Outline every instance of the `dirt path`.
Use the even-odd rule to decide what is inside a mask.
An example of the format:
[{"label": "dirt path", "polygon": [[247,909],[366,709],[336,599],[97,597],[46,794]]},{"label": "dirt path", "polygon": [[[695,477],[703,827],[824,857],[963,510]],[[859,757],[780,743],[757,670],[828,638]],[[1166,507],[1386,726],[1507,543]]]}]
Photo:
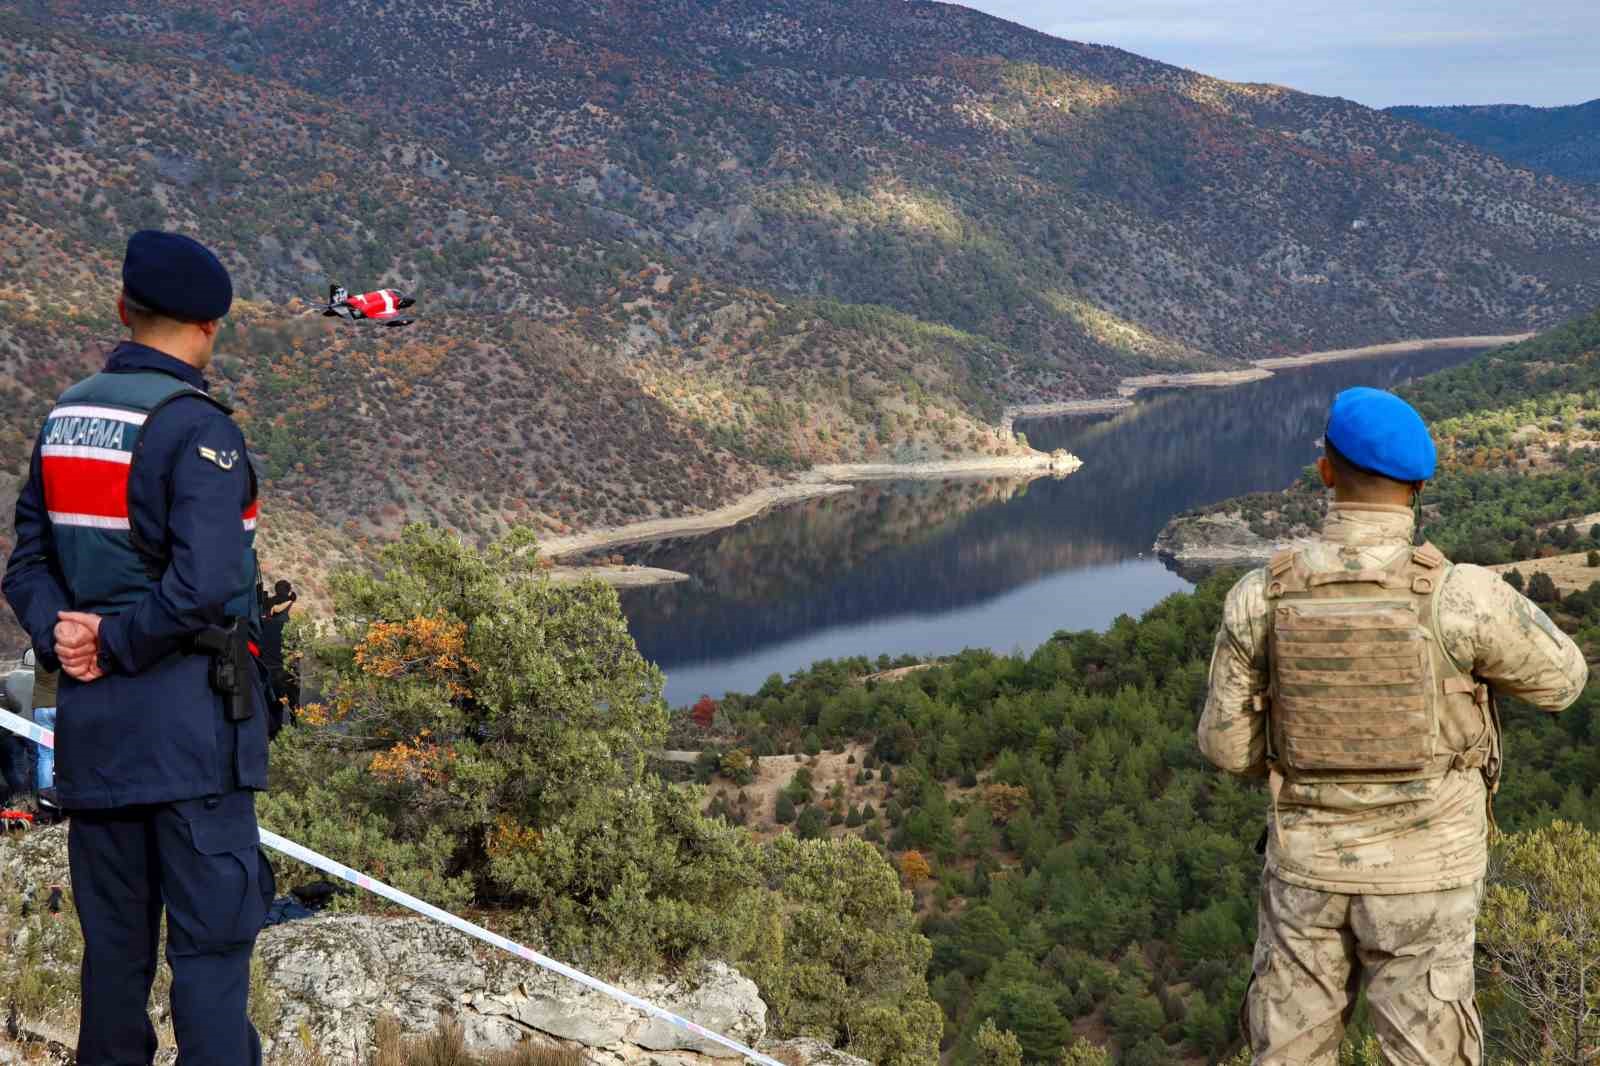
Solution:
[{"label": "dirt path", "polygon": [[[756,760],[756,775],[748,785],[740,786],[721,776],[715,777],[708,788],[708,795],[723,794],[726,802],[733,803],[741,792],[745,795],[749,829],[759,840],[768,840],[788,830],[774,821],[778,795],[792,780],[797,770],[805,766],[811,769],[815,802],[822,803],[836,784],[842,784],[846,803],[852,806],[870,803],[881,812],[891,792],[891,787],[883,783],[877,770],[869,772],[870,781],[857,786],[856,780],[867,752],[864,746],[852,745],[842,752],[825,751],[814,757],[797,757],[793,755],[764,756]],[[663,752],[669,761],[692,761],[697,752]],[[828,830],[830,837],[856,831],[838,825]]]},{"label": "dirt path", "polygon": [[1007,409],[1004,424],[1009,427],[1016,419],[1110,412],[1132,407],[1134,395],[1143,390],[1154,388],[1198,388],[1227,387],[1272,377],[1274,371],[1341,361],[1446,349],[1488,349],[1529,339],[1536,333],[1509,335],[1481,335],[1399,341],[1366,346],[1252,360],[1248,369],[1146,375],[1123,378],[1114,397],[1020,405]]},{"label": "dirt path", "polygon": [[1275,370],[1377,356],[1409,354],[1413,352],[1448,349],[1488,349],[1528,340],[1538,334],[1530,332],[1510,335],[1479,335],[1460,337],[1400,341],[1368,346],[1254,360],[1251,365],[1262,369]]}]

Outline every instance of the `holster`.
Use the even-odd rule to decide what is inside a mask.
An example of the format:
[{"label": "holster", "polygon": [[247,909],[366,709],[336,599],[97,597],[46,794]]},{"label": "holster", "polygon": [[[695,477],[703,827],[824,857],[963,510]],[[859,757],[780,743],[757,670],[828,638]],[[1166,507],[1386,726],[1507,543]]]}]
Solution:
[{"label": "holster", "polygon": [[255,683],[256,665],[250,646],[248,630],[242,622],[236,619],[228,627],[209,626],[196,635],[193,642],[196,651],[210,656],[209,680],[212,687],[223,698],[225,718],[234,723],[250,720],[258,710],[258,689]]}]

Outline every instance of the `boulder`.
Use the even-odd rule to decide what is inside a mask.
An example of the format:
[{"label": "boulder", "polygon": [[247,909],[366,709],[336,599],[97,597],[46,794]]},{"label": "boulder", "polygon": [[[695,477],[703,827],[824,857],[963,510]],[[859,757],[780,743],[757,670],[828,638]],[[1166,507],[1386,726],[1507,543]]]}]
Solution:
[{"label": "boulder", "polygon": [[[280,1005],[272,1040],[305,1040],[330,1057],[353,1056],[368,1043],[374,1023],[383,1014],[393,1014],[408,1032],[431,1032],[443,1018],[455,1016],[473,1049],[505,1049],[539,1036],[579,1044],[621,1062],[633,1062],[652,1052],[682,1052],[694,1057],[738,1057],[734,1053],[562,977],[500,952],[426,919],[337,915],[278,925],[263,932],[256,952]],[[625,989],[662,1008],[743,1043],[758,1044],[766,1036],[766,1010],[754,983],[724,964],[710,961],[671,979],[658,977],[627,983]]]},{"label": "boulder", "polygon": [[[425,918],[336,914],[277,925],[262,932],[256,954],[272,1016],[261,1033],[269,1061],[287,1060],[312,1051],[331,1064],[364,1062],[378,1018],[393,1015],[408,1034],[431,1033],[448,1017],[460,1022],[469,1050],[504,1050],[529,1041],[581,1048],[596,1066],[733,1066],[738,1054]],[[772,1055],[789,1066],[869,1066],[865,1062],[809,1038],[767,1044],[767,1009],[754,983],[723,962],[703,962],[675,975],[619,982],[627,991],[680,1017]],[[0,883],[27,899],[43,899],[42,889],[67,882],[66,832],[61,826],[0,839]],[[76,962],[69,926],[42,915],[0,939],[5,955],[19,960],[27,940],[41,932],[64,934],[46,937],[33,963],[69,978]],[[65,1032],[76,1024],[66,1003],[55,1027]],[[0,1064],[17,1050],[0,1034]]]}]

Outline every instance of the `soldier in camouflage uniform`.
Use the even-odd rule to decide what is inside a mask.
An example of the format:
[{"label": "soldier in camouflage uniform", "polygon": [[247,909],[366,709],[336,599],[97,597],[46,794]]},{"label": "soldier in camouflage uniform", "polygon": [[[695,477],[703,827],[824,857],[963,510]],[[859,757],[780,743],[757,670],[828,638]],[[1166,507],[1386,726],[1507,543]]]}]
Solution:
[{"label": "soldier in camouflage uniform", "polygon": [[1493,693],[1510,694],[1552,713],[1568,707],[1583,691],[1588,671],[1579,649],[1536,607],[1490,570],[1451,563],[1415,536],[1414,503],[1435,465],[1434,446],[1418,414],[1397,397],[1374,389],[1351,389],[1334,400],[1319,469],[1335,500],[1319,541],[1244,577],[1227,596],[1197,740],[1206,758],[1225,771],[1266,778],[1272,802],[1253,968],[1244,1017],[1257,1066],[1333,1066],[1358,990],[1365,989],[1383,1054],[1392,1065],[1481,1066],[1484,1034],[1474,1000],[1475,926],[1486,868],[1490,797],[1498,783],[1501,733]]}]

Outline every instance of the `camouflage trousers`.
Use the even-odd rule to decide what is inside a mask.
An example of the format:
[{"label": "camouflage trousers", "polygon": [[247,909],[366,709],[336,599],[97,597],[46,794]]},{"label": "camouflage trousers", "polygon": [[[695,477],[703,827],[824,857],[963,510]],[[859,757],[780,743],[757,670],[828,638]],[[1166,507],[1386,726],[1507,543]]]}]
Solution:
[{"label": "camouflage trousers", "polygon": [[1483,1058],[1482,1024],[1475,1004],[1473,960],[1476,919],[1482,895],[1481,883],[1452,890],[1398,895],[1352,895],[1326,892],[1287,884],[1269,872],[1263,876],[1252,979],[1244,1011],[1255,1066],[1333,1066],[1359,990],[1365,990],[1380,1047],[1389,1066],[1480,1066]]}]

